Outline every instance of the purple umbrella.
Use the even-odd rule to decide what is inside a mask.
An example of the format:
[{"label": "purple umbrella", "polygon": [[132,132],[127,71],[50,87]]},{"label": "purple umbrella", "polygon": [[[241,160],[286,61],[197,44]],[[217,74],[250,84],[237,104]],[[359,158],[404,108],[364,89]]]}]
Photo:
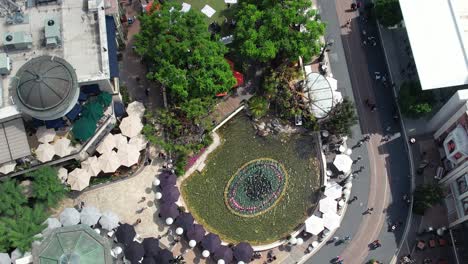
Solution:
[{"label": "purple umbrella", "polygon": [[238,261],[242,261],[246,263],[250,262],[253,255],[254,251],[250,244],[249,244],[245,242],[242,242],[238,244],[233,248],[233,253],[236,260]]},{"label": "purple umbrella", "polygon": [[155,257],[156,263],[159,264],[170,264],[172,260],[173,262],[174,256],[173,258],[173,253],[167,249],[162,249],[159,253],[157,257]]},{"label": "purple umbrella", "polygon": [[218,235],[212,234],[214,233],[210,233],[206,235],[201,242],[203,249],[207,250],[211,253],[214,253],[221,245],[221,241]]},{"label": "purple umbrella", "polygon": [[193,224],[194,223],[194,219],[192,215],[189,213],[183,212],[176,218],[175,223],[174,221],[175,226],[180,227],[186,232]]},{"label": "purple umbrella", "polygon": [[197,242],[197,243],[201,241],[204,237],[205,233],[205,229],[201,225],[197,224],[195,224],[193,225],[187,229],[186,233],[185,233],[188,240],[193,240]]},{"label": "purple umbrella", "polygon": [[145,253],[145,251],[142,244],[134,241],[129,244],[129,245],[125,247],[124,254],[126,259],[130,261],[132,263],[138,263],[143,257]]},{"label": "purple umbrella", "polygon": [[165,202],[175,202],[179,199],[180,195],[180,193],[177,187],[172,185],[171,185],[163,188],[162,193],[162,201]]},{"label": "purple umbrella", "polygon": [[148,237],[150,238],[144,238],[143,242],[142,243],[143,246],[145,251],[145,256],[148,257],[153,257],[157,256],[160,250],[159,245],[159,240],[153,237]]},{"label": "purple umbrella", "polygon": [[116,237],[118,242],[123,244],[127,246],[128,245],[133,241],[136,235],[136,233],[134,227],[128,224],[121,224],[117,229],[116,233]]},{"label": "purple umbrella", "polygon": [[225,263],[231,263],[233,259],[233,251],[227,246],[221,246],[215,251],[214,256],[214,257],[216,260],[220,260],[221,259],[225,261]]},{"label": "purple umbrella", "polygon": [[157,264],[154,258],[152,257],[145,257],[141,263],[142,264]]},{"label": "purple umbrella", "polygon": [[161,188],[164,189],[165,187],[172,186],[176,185],[177,177],[173,174],[169,172],[164,172],[159,176],[160,184]]},{"label": "purple umbrella", "polygon": [[169,217],[174,219],[179,215],[179,211],[177,205],[174,203],[163,203],[165,202],[161,203],[159,215],[165,219],[169,218]]}]

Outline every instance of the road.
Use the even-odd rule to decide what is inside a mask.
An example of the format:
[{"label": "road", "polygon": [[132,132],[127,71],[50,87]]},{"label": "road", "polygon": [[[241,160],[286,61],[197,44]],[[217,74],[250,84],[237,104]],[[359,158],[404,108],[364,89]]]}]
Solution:
[{"label": "road", "polygon": [[[399,227],[395,232],[387,232],[389,222],[406,221],[408,208],[401,198],[405,194],[409,192],[410,181],[409,164],[403,141],[400,135],[400,126],[393,118],[395,106],[391,88],[384,88],[382,84],[374,79],[374,72],[386,72],[385,62],[382,50],[379,44],[371,47],[362,47],[361,33],[364,28],[368,36],[378,37],[375,25],[370,22],[364,24],[357,16],[357,12],[349,12],[350,0],[331,1],[327,0],[319,0],[318,4],[322,18],[327,24],[327,39],[333,39],[335,43],[329,54],[331,70],[338,81],[340,91],[346,96],[355,101],[360,125],[353,128],[353,137],[348,144],[353,145],[365,134],[370,134],[371,140],[364,146],[353,150],[353,158],[359,155],[364,158],[355,165],[366,167],[354,182],[351,197],[356,195],[359,199],[349,206],[341,226],[335,234],[340,237],[351,236],[352,240],[347,245],[337,246],[331,244],[323,248],[306,263],[329,263],[331,259],[339,255],[343,258],[345,263],[352,263],[361,264],[372,258],[388,263],[394,255],[401,240],[404,226]],[[382,247],[372,251],[368,249],[368,244],[377,239],[381,241]],[[377,111],[371,112],[364,102],[368,99],[377,105]],[[361,214],[368,208],[374,208],[372,214],[368,215]],[[351,27],[341,27],[351,18]],[[392,138],[388,142],[381,139],[387,134]]]}]

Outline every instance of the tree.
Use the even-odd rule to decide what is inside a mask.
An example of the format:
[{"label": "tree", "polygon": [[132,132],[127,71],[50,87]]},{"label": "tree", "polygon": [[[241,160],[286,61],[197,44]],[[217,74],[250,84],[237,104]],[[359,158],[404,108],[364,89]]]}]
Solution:
[{"label": "tree", "polygon": [[214,101],[210,98],[196,98],[183,102],[181,105],[181,109],[185,115],[188,119],[194,120],[197,122],[203,117],[207,115],[209,110],[212,106]]},{"label": "tree", "polygon": [[268,102],[265,98],[258,96],[254,96],[256,97],[252,97],[249,101],[249,109],[253,116],[253,117],[257,119],[262,117],[265,116],[268,110]]},{"label": "tree", "polygon": [[324,33],[325,25],[314,18],[316,11],[310,8],[311,3],[307,0],[286,0],[282,1],[270,0],[246,0],[239,3],[236,15],[237,23],[234,32],[234,39],[236,44],[239,48],[241,55],[253,60],[258,60],[262,62],[267,62],[273,60],[277,60],[281,62],[285,60],[296,60],[300,56],[304,57],[304,61],[309,61],[312,57],[320,52],[321,45],[319,39]]},{"label": "tree", "polygon": [[436,184],[429,184],[425,185],[419,186],[414,190],[414,199],[413,212],[420,215],[424,215],[426,210],[434,205],[442,202],[444,198],[444,193],[440,186]]},{"label": "tree", "polygon": [[389,27],[394,26],[400,23],[403,19],[401,9],[398,0],[377,0],[375,3],[375,8],[376,16],[379,22],[384,26]]},{"label": "tree", "polygon": [[59,202],[65,195],[67,191],[66,190],[61,182],[58,177],[58,173],[57,169],[50,166],[44,166],[32,172],[30,176],[34,179],[32,183],[34,197],[40,201],[45,203],[48,207],[52,207],[56,206]]},{"label": "tree", "polygon": [[0,215],[7,216],[11,217],[16,215],[19,209],[27,202],[27,198],[23,194],[23,188],[14,180],[8,180],[0,184]]},{"label": "tree", "polygon": [[408,117],[413,118],[418,118],[423,116],[432,111],[432,105],[434,102],[434,98],[431,91],[424,91],[422,90],[419,82],[412,81],[402,83],[399,92],[398,98],[398,102],[400,106],[402,114]]},{"label": "tree", "polygon": [[5,226],[7,230],[7,237],[11,248],[19,248],[23,252],[30,250],[32,242],[38,239],[34,236],[41,232],[45,227],[44,222],[48,217],[45,210],[44,206],[39,204],[33,208],[27,207],[23,207],[19,215],[15,218],[4,218],[0,220]]},{"label": "tree", "polygon": [[4,223],[0,221],[0,251],[3,252],[7,252],[9,249],[10,248],[7,234],[7,228]]},{"label": "tree", "polygon": [[343,101],[334,106],[329,113],[327,118],[322,123],[323,128],[329,130],[333,134],[340,136],[351,136],[351,127],[357,123],[357,117],[354,105],[348,98],[344,98]]},{"label": "tree", "polygon": [[236,81],[224,56],[227,52],[227,47],[215,38],[212,41],[205,18],[199,12],[191,10],[186,13],[180,12],[181,6],[173,2],[166,2],[160,9],[140,17],[141,31],[136,36],[135,47],[138,54],[144,57],[150,68],[146,78],[157,81],[167,88],[171,97],[177,102],[214,95],[218,93],[226,92],[235,85]]}]

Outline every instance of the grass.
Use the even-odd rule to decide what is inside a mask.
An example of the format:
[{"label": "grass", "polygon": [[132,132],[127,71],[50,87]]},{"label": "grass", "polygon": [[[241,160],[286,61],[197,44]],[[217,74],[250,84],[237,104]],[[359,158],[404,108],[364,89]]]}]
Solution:
[{"label": "grass", "polygon": [[193,10],[201,13],[201,9],[206,5],[208,5],[212,7],[217,12],[210,18],[209,18],[204,14],[202,13],[205,18],[206,16],[208,23],[214,22],[215,21],[222,25],[223,21],[224,23],[225,17],[230,18],[232,15],[232,11],[234,8],[235,4],[232,4],[230,8],[227,8],[227,6],[224,0],[177,0],[174,2],[177,2],[181,4],[184,2],[189,4],[193,7],[190,8]]},{"label": "grass", "polygon": [[[247,117],[240,115],[227,123],[219,132],[223,140],[223,144],[210,155],[203,173],[196,172],[182,183],[182,193],[188,208],[198,222],[203,224],[206,229],[221,236],[224,241],[233,243],[247,241],[255,245],[269,243],[285,237],[302,223],[315,205],[318,198],[319,178],[313,145],[314,143],[310,136],[301,136],[297,135],[285,138],[279,138],[278,136],[258,137]],[[275,206],[264,214],[249,218],[235,215],[226,207],[224,199],[224,192],[226,185],[233,174],[245,163],[258,158],[272,158],[283,164],[289,175],[288,185],[283,197]]]}]

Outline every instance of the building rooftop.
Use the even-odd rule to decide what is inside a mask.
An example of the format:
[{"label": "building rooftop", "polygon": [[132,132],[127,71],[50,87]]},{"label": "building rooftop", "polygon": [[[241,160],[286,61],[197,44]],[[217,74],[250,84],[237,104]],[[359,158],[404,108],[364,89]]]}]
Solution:
[{"label": "building rooftop", "polygon": [[468,84],[468,1],[464,0],[433,0],[429,3],[425,0],[400,0],[400,4],[413,54],[422,88],[424,90],[456,86]]}]

